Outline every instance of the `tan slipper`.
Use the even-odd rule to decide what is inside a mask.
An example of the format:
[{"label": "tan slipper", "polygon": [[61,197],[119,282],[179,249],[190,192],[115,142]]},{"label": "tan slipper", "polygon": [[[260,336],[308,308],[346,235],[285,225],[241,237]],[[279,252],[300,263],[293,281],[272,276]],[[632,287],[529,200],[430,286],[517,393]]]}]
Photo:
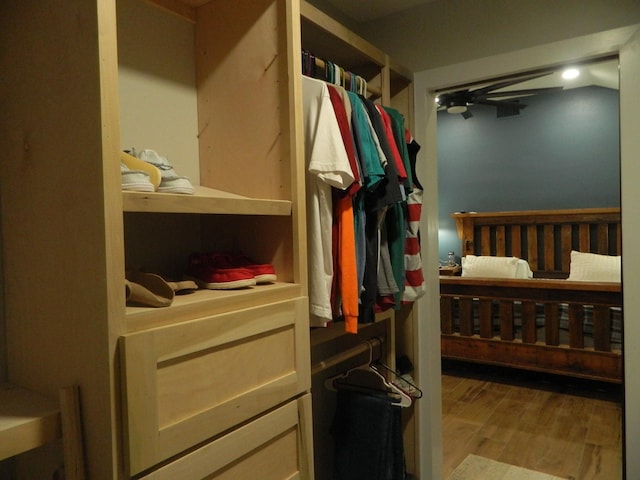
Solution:
[{"label": "tan slipper", "polygon": [[125,285],[127,294],[127,302],[155,307],[162,307],[171,305],[175,295],[174,291],[163,278],[155,274],[136,271],[126,272],[126,281]]},{"label": "tan slipper", "polygon": [[176,295],[182,295],[194,292],[198,289],[196,282],[191,280],[184,280],[180,281],[167,281],[167,283],[174,291]]},{"label": "tan slipper", "polygon": [[145,287],[136,283],[125,280],[125,292],[127,305],[155,307],[166,307],[171,305],[172,299],[157,295],[149,290]]}]

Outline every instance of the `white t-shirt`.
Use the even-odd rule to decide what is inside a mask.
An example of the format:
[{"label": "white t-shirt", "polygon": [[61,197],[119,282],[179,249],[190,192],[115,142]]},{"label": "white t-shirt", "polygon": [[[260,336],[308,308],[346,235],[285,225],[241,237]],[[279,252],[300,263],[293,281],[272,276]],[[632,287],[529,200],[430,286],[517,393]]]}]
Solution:
[{"label": "white t-shirt", "polygon": [[303,101],[305,136],[305,153],[307,169],[307,220],[309,291],[311,326],[324,326],[332,319],[331,298],[331,288],[333,276],[332,239],[332,203],[331,186],[345,190],[353,183],[354,179],[327,87],[324,82],[303,76]]}]

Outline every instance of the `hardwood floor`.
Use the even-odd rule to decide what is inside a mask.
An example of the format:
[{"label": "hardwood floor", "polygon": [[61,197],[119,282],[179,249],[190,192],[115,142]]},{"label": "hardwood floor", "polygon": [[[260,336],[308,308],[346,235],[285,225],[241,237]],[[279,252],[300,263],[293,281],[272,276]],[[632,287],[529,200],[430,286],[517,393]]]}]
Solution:
[{"label": "hardwood floor", "polygon": [[471,453],[514,465],[572,480],[622,480],[622,388],[618,386],[527,372],[454,362],[443,362],[442,381],[443,403],[443,478],[447,479],[453,470]]}]

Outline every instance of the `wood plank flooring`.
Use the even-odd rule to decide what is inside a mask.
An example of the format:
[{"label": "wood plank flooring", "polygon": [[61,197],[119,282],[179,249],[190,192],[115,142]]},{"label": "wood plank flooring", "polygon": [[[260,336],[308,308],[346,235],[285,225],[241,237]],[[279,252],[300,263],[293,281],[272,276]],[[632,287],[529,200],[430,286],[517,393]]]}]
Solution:
[{"label": "wood plank flooring", "polygon": [[535,373],[449,361],[443,362],[442,381],[443,405],[443,478],[447,479],[453,470],[471,453],[514,465],[572,480],[622,480],[622,387],[615,385],[597,383]]}]

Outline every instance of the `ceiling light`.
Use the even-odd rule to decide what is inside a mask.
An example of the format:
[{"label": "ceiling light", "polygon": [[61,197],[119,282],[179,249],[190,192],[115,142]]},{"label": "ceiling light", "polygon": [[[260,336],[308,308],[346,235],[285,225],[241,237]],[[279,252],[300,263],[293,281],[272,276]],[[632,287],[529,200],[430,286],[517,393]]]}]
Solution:
[{"label": "ceiling light", "polygon": [[447,112],[451,114],[459,114],[467,111],[467,106],[465,105],[455,105],[447,107]]},{"label": "ceiling light", "polygon": [[454,98],[446,99],[446,108],[448,113],[453,114],[459,114],[467,111],[467,103],[465,99],[453,97]]},{"label": "ceiling light", "polygon": [[570,69],[566,69],[562,74],[563,79],[572,79],[577,78],[580,74],[579,70],[578,70],[574,68],[568,68]]}]

